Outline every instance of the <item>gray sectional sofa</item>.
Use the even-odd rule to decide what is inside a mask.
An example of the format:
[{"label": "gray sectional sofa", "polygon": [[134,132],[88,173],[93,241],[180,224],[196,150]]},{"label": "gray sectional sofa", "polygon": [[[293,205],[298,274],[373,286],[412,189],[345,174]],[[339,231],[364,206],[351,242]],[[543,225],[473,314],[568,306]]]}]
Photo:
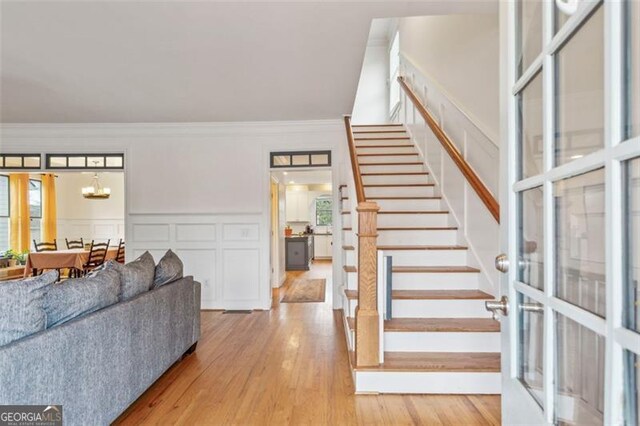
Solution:
[{"label": "gray sectional sofa", "polygon": [[0,347],[0,405],[62,405],[64,425],[105,425],[113,421],[171,366],[185,354],[193,351],[200,335],[200,284],[191,277],[185,277],[127,300]]}]

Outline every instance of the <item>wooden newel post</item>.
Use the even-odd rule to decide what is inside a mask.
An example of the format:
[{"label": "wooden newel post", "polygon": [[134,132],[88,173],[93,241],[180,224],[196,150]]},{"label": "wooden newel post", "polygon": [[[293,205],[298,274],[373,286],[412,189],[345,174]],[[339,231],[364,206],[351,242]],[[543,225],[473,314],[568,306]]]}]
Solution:
[{"label": "wooden newel post", "polygon": [[358,304],[355,314],[356,325],[355,350],[355,358],[356,367],[365,367],[378,366],[380,362],[379,353],[379,313],[377,307],[377,213],[379,208],[375,202],[362,202],[357,205],[358,220]]}]

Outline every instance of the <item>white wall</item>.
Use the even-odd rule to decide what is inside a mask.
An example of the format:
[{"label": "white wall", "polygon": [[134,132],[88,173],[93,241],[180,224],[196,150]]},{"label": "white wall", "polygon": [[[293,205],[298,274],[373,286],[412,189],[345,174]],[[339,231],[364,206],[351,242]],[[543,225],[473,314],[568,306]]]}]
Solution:
[{"label": "white wall", "polygon": [[400,34],[400,52],[430,79],[442,87],[442,91],[453,101],[486,133],[495,141],[498,141],[499,129],[499,31],[497,14],[479,15],[455,15],[400,18],[398,26]]},{"label": "white wall", "polygon": [[[342,120],[326,121],[253,123],[126,125],[3,125],[0,152],[125,152],[126,222],[127,257],[131,259],[149,248],[157,260],[169,248],[175,249],[183,259],[186,272],[203,283],[202,296],[203,308],[250,309],[270,309],[271,295],[269,260],[270,240],[269,151],[332,149],[334,185],[339,181],[338,159],[342,158],[346,145]],[[334,273],[334,284],[339,282],[339,273]]]},{"label": "white wall", "polygon": [[352,114],[352,124],[388,123],[388,92],[387,83],[389,70],[388,51],[388,45],[379,43],[367,46],[364,57],[363,64]]},{"label": "white wall", "polygon": [[77,239],[81,237],[86,241],[111,239],[111,245],[116,245],[120,239],[125,237],[125,196],[124,173],[99,173],[100,181],[103,186],[111,188],[111,195],[109,199],[103,200],[94,200],[86,199],[82,196],[81,188],[90,184],[92,179],[92,174],[80,173],[70,173],[58,172],[56,182],[57,213],[58,225],[58,238],[59,244],[64,245],[64,239]]}]

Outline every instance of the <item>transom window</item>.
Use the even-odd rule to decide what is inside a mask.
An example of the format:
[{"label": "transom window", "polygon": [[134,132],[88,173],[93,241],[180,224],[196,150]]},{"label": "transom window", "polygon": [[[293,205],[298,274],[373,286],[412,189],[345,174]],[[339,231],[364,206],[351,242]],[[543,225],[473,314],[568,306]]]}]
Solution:
[{"label": "transom window", "polygon": [[32,169],[36,170],[41,168],[41,158],[40,154],[0,154],[0,169]]},{"label": "transom window", "polygon": [[124,154],[46,154],[46,168],[49,169],[108,169],[124,169]]},{"label": "transom window", "polygon": [[271,168],[281,168],[304,167],[327,167],[331,166],[331,151],[299,151],[295,152],[272,152],[270,156],[270,164]]}]

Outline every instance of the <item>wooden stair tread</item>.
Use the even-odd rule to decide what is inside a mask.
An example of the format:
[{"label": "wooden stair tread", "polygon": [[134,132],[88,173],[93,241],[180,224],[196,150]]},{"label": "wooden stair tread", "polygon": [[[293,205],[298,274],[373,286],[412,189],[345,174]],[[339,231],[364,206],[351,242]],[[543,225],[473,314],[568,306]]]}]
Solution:
[{"label": "wooden stair tread", "polygon": [[361,176],[398,176],[429,175],[429,173],[427,172],[379,172],[377,173],[361,173]]},{"label": "wooden stair tread", "polygon": [[[371,133],[406,133],[406,130],[356,130],[358,131],[353,131],[354,134]],[[381,127],[379,126],[370,126],[373,127]],[[351,127],[356,127],[355,125]]]},{"label": "wooden stair tread", "polygon": [[341,184],[340,186],[339,184],[339,189],[345,188],[348,186],[345,184]]},{"label": "wooden stair tread", "polygon": [[464,246],[452,245],[449,246],[445,245],[378,245],[377,248],[379,250],[388,251],[411,250],[468,250],[468,247]]},{"label": "wooden stair tread", "polygon": [[358,145],[354,147],[357,149],[368,149],[387,148],[412,148],[415,146],[411,144],[392,144],[390,145]]},{"label": "wooden stair tread", "polygon": [[355,250],[355,247],[351,245],[344,245],[342,246],[343,250],[346,250],[351,251]]},{"label": "wooden stair tread", "polygon": [[373,157],[384,156],[416,156],[420,155],[416,152],[414,153],[406,153],[402,152],[400,153],[365,153],[357,154],[358,157],[368,157],[375,156]]},{"label": "wooden stair tread", "polygon": [[401,127],[405,126],[403,124],[395,123],[388,123],[384,124],[353,124],[352,127],[360,127],[358,128],[365,127]]},{"label": "wooden stair tread", "polygon": [[346,297],[350,300],[357,300],[358,295],[358,291],[356,290],[346,289],[344,290]]},{"label": "wooden stair tread", "polygon": [[398,196],[376,196],[372,197],[367,197],[368,200],[441,200],[442,198],[443,197],[433,196],[434,197],[426,196],[416,196],[412,197]]},{"label": "wooden stair tread", "polygon": [[376,229],[379,231],[410,231],[431,230],[456,230],[459,228],[455,227],[380,227]]},{"label": "wooden stair tread", "polygon": [[349,265],[345,265],[343,268],[345,272],[349,273],[356,272],[357,272],[357,270],[356,266]]},{"label": "wooden stair tread", "polygon": [[[384,322],[384,331],[393,332],[500,332],[500,322],[489,318],[394,318]],[[350,330],[355,330],[355,318],[351,317],[347,317],[347,323]]]},{"label": "wooden stair tread", "polygon": [[382,210],[377,213],[380,214],[448,214],[449,212],[450,211],[441,210],[419,211],[408,211],[399,210],[401,211],[393,210]]},{"label": "wooden stair tread", "polygon": [[385,352],[384,357],[384,363],[376,367],[358,367],[357,371],[395,371],[400,372],[404,371],[421,372],[500,372],[500,353],[480,352],[392,352]]},{"label": "wooden stair tread", "polygon": [[398,162],[378,163],[359,163],[360,166],[396,166],[405,165],[421,165],[424,163],[417,161],[415,162]]},{"label": "wooden stair tread", "polygon": [[384,322],[384,330],[398,332],[500,332],[500,323],[490,318],[393,318]]},{"label": "wooden stair tread", "polygon": [[393,137],[386,137],[382,136],[380,137],[372,137],[368,138],[358,137],[354,137],[354,141],[369,141],[388,140],[408,140],[411,138],[407,136]]},{"label": "wooden stair tread", "polygon": [[414,184],[364,184],[363,187],[432,187],[436,185],[432,183],[416,183]]},{"label": "wooden stair tread", "polygon": [[351,214],[351,211],[341,211],[341,214],[344,215]]},{"label": "wooden stair tread", "polygon": [[351,231],[352,229],[352,227],[345,227],[343,228],[342,229],[342,230],[347,231]]},{"label": "wooden stair tread", "polygon": [[481,271],[479,269],[467,266],[393,266],[393,272],[400,273],[478,273]]},{"label": "wooden stair tread", "polygon": [[[482,300],[493,299],[493,296],[479,290],[392,290],[392,299],[399,300]],[[349,300],[354,300],[358,298],[358,290],[345,290],[345,294]]]}]

